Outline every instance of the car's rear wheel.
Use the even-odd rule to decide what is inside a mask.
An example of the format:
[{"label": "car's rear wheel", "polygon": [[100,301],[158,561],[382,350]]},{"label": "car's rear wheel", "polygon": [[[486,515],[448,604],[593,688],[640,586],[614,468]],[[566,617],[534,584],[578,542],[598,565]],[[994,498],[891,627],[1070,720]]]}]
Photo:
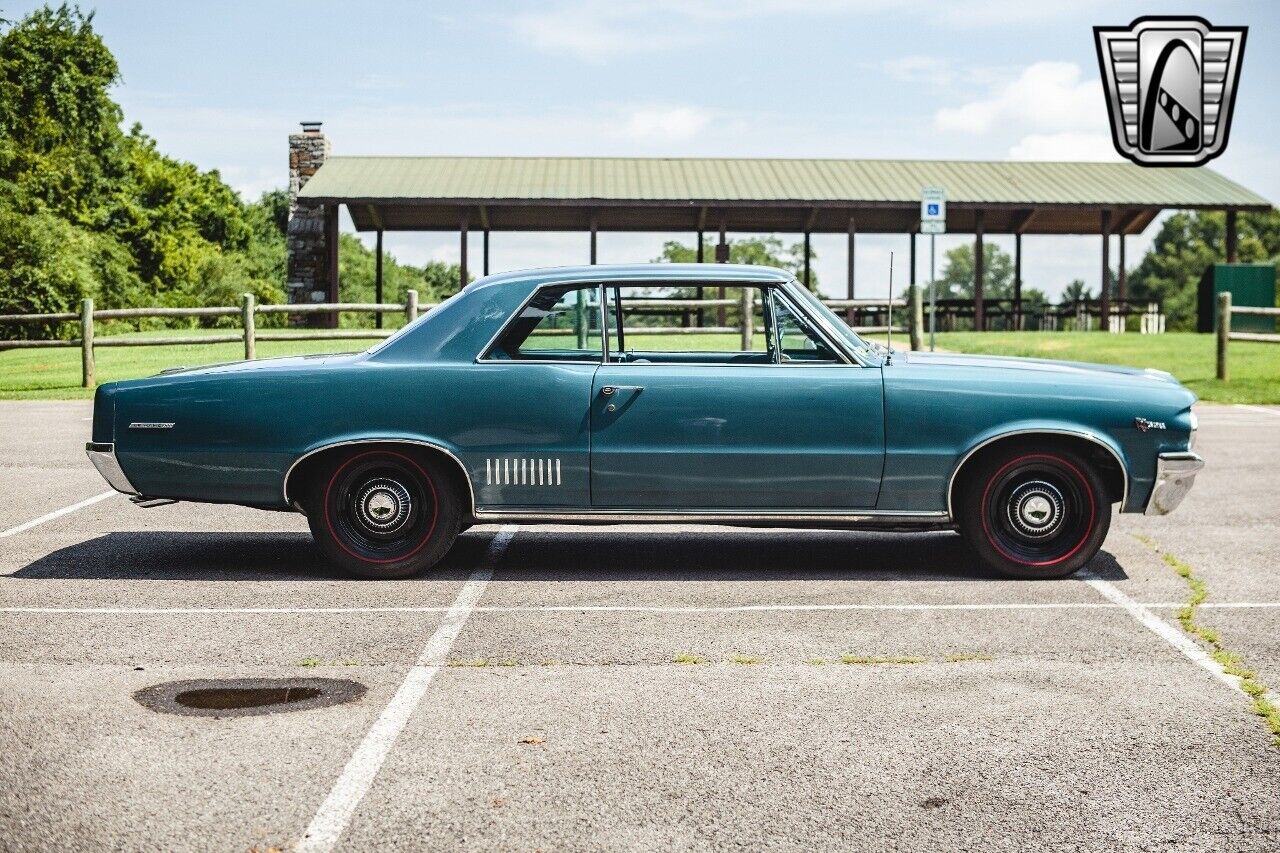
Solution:
[{"label": "car's rear wheel", "polygon": [[957,521],[969,545],[988,566],[1009,577],[1035,579],[1067,577],[1089,562],[1101,547],[1109,528],[1111,509],[1104,482],[1087,460],[1069,450],[1033,451],[1024,447],[995,452],[977,461],[973,470],[966,473],[958,498]]},{"label": "car's rear wheel", "polygon": [[430,458],[395,448],[360,449],[338,454],[319,467],[311,478],[306,509],[312,533],[326,556],[337,565],[360,577],[382,579],[409,577],[432,567],[448,552],[460,528],[461,504],[442,467]]}]

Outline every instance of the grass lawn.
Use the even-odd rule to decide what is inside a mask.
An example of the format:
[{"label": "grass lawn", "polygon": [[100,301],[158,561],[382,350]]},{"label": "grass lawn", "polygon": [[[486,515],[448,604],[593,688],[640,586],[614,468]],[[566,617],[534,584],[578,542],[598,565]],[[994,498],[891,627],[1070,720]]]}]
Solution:
[{"label": "grass lawn", "polygon": [[[1154,335],[1057,332],[1035,333],[939,333],[938,347],[957,352],[1023,356],[1109,363],[1162,369],[1171,372],[1204,400],[1220,402],[1280,404],[1280,344],[1232,342],[1230,346],[1231,381],[1222,384],[1214,378],[1215,336],[1186,333]],[[80,352],[76,348],[0,352],[0,399],[71,399],[92,397],[92,389],[80,388]],[[101,348],[95,350],[98,382],[152,375],[170,366],[191,366],[236,360],[243,355],[242,343],[152,347]],[[376,342],[371,340],[257,342],[258,357],[361,350]],[[678,345],[680,349],[733,350],[739,346],[737,335],[681,335]],[[658,350],[672,345],[672,336],[631,336],[628,347]],[[129,336],[193,334],[186,332],[133,333]],[[894,341],[898,347],[906,344],[905,336]],[[227,333],[210,329],[209,334]]]},{"label": "grass lawn", "polygon": [[1156,368],[1170,372],[1203,400],[1228,403],[1280,404],[1280,343],[1230,342],[1228,352],[1231,378],[1226,384],[1215,379],[1216,350],[1214,334],[1170,333],[1161,335],[1105,334],[1098,332],[961,332],[937,334],[937,347],[958,352],[1047,358]]}]

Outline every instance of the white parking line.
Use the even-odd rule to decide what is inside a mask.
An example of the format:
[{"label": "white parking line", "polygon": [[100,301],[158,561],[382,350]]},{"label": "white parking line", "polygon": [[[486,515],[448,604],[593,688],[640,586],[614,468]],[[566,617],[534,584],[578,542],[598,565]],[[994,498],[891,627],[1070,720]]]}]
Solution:
[{"label": "white parking line", "polygon": [[342,773],[310,823],[297,849],[301,851],[327,851],[333,849],[340,839],[359,803],[367,792],[395,741],[420,701],[436,672],[445,664],[452,645],[493,575],[494,568],[517,530],[516,526],[507,526],[500,529],[491,541],[479,566],[471,575],[440,625],[425,646],[418,660],[353,754]]},{"label": "white parking line", "polygon": [[1229,673],[1203,649],[1182,631],[1152,613],[1148,606],[1136,602],[1113,584],[1083,570],[1078,576],[1105,598],[1126,610],[1134,619],[1171,645],[1189,659],[1209,672],[1217,679],[1237,692],[1244,693],[1240,678]]},{"label": "white parking line", "polygon": [[1244,404],[1235,404],[1235,408],[1256,412],[1258,412],[1277,417],[1280,417],[1280,410],[1270,409]]},{"label": "white parking line", "polygon": [[[572,605],[475,606],[471,610],[472,614],[541,613],[580,613],[715,614],[763,612],[880,611],[996,611],[1019,610],[1091,610],[1124,609],[1123,604],[1104,602],[1069,602],[1049,603],[1029,602],[1023,603],[870,604],[831,604],[827,605],[775,604],[720,606]],[[0,613],[50,615],[222,615],[299,614],[304,615],[390,613],[448,613],[454,608],[442,606],[254,607],[102,607],[9,606],[0,608]],[[1280,602],[1205,602],[1200,608],[1246,609],[1257,608],[1280,608]],[[1184,606],[1184,602],[1144,602],[1141,606],[1158,609],[1176,609]]]},{"label": "white parking line", "polygon": [[102,493],[69,506],[54,511],[40,517],[0,532],[0,538],[8,537],[89,506],[117,494],[114,490],[109,490]]}]

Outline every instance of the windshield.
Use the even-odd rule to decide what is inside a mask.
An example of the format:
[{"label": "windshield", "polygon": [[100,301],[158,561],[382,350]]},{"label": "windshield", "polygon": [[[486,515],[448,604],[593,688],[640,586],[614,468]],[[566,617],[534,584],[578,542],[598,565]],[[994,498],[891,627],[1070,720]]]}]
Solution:
[{"label": "windshield", "polygon": [[793,279],[789,291],[805,302],[808,307],[823,322],[827,325],[829,331],[856,352],[859,356],[875,362],[880,360],[877,351],[877,347],[861,338],[839,317],[808,289]]}]

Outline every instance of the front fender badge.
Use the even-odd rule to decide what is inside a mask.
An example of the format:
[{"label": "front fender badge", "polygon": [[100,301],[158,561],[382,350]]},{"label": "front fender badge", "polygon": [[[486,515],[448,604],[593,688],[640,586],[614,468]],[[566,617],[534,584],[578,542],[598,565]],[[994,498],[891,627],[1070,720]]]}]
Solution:
[{"label": "front fender badge", "polygon": [[1166,423],[1159,421],[1154,421],[1139,417],[1135,417],[1134,422],[1135,427],[1140,431],[1145,433],[1151,430],[1167,430]]}]

